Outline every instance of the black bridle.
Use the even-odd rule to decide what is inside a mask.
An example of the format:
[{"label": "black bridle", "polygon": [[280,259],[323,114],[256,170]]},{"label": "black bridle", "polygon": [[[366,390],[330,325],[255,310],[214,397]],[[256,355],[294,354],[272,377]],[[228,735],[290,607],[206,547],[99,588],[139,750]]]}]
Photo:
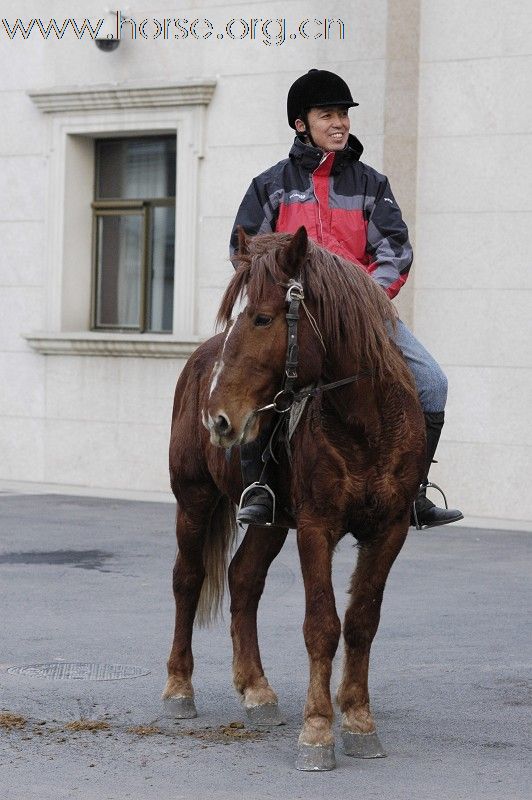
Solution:
[{"label": "black bridle", "polygon": [[258,409],[255,413],[272,410],[279,414],[284,414],[290,411],[295,403],[309,397],[315,397],[321,392],[331,390],[354,382],[363,377],[372,375],[367,371],[333,382],[310,387],[296,392],[294,388],[298,376],[299,356],[297,330],[297,325],[299,318],[299,309],[301,302],[310,318],[308,310],[304,304],[304,291],[301,282],[292,280],[288,285],[286,300],[288,307],[286,314],[287,326],[287,348],[283,384],[281,389],[275,396],[272,402]]}]

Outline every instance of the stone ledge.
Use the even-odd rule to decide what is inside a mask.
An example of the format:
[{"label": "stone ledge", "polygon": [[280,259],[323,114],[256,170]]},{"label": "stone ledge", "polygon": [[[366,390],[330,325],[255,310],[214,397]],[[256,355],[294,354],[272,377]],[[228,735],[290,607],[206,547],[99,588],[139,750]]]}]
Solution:
[{"label": "stone ledge", "polygon": [[23,481],[0,478],[0,499],[6,497],[36,495],[66,495],[71,496],[129,500],[143,502],[158,502],[175,504],[175,499],[169,488],[163,487],[159,490],[138,490],[112,487],[94,486],[59,483]]},{"label": "stone ledge", "polygon": [[69,111],[85,111],[147,107],[174,107],[186,105],[209,105],[216,86],[216,81],[207,79],[192,79],[185,82],[113,84],[87,87],[62,87],[29,91],[28,95],[36,106],[44,113],[53,113]]},{"label": "stone ledge", "polygon": [[198,339],[183,341],[169,335],[116,333],[100,332],[63,332],[59,333],[41,332],[27,333],[22,336],[34,350],[45,355],[65,355],[98,356],[166,358],[186,359],[196,350],[202,340]]}]

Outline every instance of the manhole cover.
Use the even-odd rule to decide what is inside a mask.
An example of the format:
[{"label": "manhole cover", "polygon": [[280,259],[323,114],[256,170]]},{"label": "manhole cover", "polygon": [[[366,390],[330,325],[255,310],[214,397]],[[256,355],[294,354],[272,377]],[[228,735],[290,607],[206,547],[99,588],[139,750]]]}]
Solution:
[{"label": "manhole cover", "polygon": [[53,662],[51,663],[12,666],[8,668],[6,672],[34,677],[61,680],[78,680],[97,681],[114,680],[138,677],[149,674],[149,670],[134,666],[122,665],[111,665],[91,663],[77,663]]}]

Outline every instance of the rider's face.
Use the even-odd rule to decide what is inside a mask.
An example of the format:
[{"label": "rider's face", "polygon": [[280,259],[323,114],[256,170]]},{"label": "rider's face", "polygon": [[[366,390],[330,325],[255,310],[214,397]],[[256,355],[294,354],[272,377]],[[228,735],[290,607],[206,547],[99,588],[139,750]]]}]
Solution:
[{"label": "rider's face", "polygon": [[348,109],[337,106],[320,108],[311,108],[307,115],[309,131],[305,127],[305,123],[301,119],[296,120],[296,131],[301,132],[310,132],[313,141],[315,146],[327,152],[341,150],[346,146],[350,128],[350,120],[348,114]]}]

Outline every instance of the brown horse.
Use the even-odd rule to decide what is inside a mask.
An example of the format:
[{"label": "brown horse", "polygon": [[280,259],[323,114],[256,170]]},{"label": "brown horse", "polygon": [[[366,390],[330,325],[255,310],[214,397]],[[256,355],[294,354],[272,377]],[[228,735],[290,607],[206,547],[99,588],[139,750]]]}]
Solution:
[{"label": "brown horse", "polygon": [[[299,322],[296,392],[302,387],[322,385],[309,400],[291,441],[292,458],[283,448],[276,471],[277,516],[273,527],[249,527],[229,567],[234,683],[252,722],[270,725],[279,722],[276,696],[263,671],[257,639],[257,609],[269,566],[283,546],[289,527],[296,528],[306,601],[304,636],[310,662],[310,679],[296,766],[309,771],[334,768],[333,708],[330,691],[331,670],[341,631],[331,580],[331,560],[336,544],[350,530],[359,543],[357,564],[350,585],[351,600],[344,619],[345,663],[337,698],[342,714],[342,737],[345,753],[363,757],[384,756],[369,706],[368,671],[370,647],[379,623],[382,596],[388,573],[407,536],[411,507],[422,477],[425,456],[424,423],[413,381],[402,357],[388,335],[396,313],[383,291],[363,270],[309,242],[304,227],[295,234],[269,234],[248,239],[241,233],[235,273],[222,301],[218,319],[226,324],[225,332],[202,344],[189,360],[178,381],[175,396],[170,447],[171,486],[178,502],[177,523],[178,554],[172,578],[176,607],[175,635],[168,665],[169,676],[163,697],[178,718],[195,716],[191,638],[195,616],[200,624],[211,620],[220,606],[229,551],[235,536],[235,508],[242,490],[238,445],[252,440],[278,416],[270,404],[283,385],[287,350],[286,289],[297,280],[304,294]],[[351,377],[353,381],[327,391],[324,384]],[[233,322],[230,318],[239,298],[245,306]]]}]

